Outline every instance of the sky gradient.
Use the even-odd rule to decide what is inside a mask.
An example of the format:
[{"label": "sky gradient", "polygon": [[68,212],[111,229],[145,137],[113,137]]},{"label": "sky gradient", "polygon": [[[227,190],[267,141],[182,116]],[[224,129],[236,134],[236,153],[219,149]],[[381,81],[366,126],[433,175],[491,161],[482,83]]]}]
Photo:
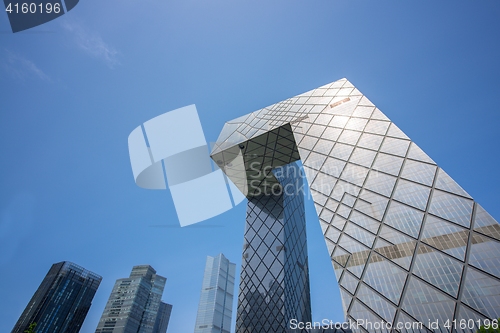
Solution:
[{"label": "sky gradient", "polygon": [[[499,191],[500,101],[500,0],[438,1],[370,0],[264,1],[127,0],[81,1],[71,12],[44,25],[13,35],[5,12],[0,14],[0,266],[0,332],[9,332],[50,267],[55,262],[69,260],[104,277],[81,332],[93,333],[116,279],[128,276],[133,265],[150,264],[167,279],[163,300],[174,305],[168,333],[193,332],[206,257],[222,253],[240,269],[246,203],[193,227],[180,228],[169,191],[144,190],[135,185],[128,156],[127,137],[134,128],[161,113],[195,103],[208,141],[216,141],[224,122],[341,78],[346,77],[496,219],[500,219]],[[311,201],[306,201],[313,319],[344,320],[335,278]]]}]

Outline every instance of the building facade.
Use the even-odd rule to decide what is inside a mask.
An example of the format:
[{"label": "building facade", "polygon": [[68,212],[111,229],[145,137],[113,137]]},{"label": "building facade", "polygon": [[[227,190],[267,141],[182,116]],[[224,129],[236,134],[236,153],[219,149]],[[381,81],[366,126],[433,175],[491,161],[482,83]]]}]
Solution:
[{"label": "building facade", "polygon": [[208,256],[205,268],[201,294],[198,309],[194,332],[197,333],[228,333],[231,331],[232,309],[234,295],[235,271],[235,264],[230,262],[222,253],[214,257]]},{"label": "building facade", "polygon": [[118,279],[115,284],[102,315],[95,333],[165,333],[167,328],[172,306],[162,302],[161,299],[166,281],[166,278],[156,274],[156,272],[150,265],[142,265],[138,266],[134,266],[129,278]]},{"label": "building facade", "polygon": [[295,319],[302,322],[311,322],[311,316],[305,219],[304,196],[300,168],[295,164],[291,164],[286,167],[275,169],[273,173],[278,182],[265,188],[263,192],[250,197],[248,201],[241,276],[238,301],[236,333],[244,333],[285,332],[288,328],[291,319]]},{"label": "building facade", "polygon": [[24,333],[32,323],[36,323],[36,333],[78,333],[90,308],[93,298],[102,279],[100,276],[85,269],[73,263],[65,261],[54,264],[52,266],[28,304],[12,331],[12,333]]},{"label": "building facade", "polygon": [[421,149],[347,80],[343,79],[278,103],[226,123],[212,151],[211,157],[249,200],[249,211],[263,188],[278,182],[271,170],[301,160],[337,280],[339,284],[346,319],[360,322],[358,331],[390,332],[390,325],[402,330],[410,324],[422,331],[440,329],[444,331],[464,327],[465,331],[475,331],[479,323],[500,317],[500,225],[484,209]]}]

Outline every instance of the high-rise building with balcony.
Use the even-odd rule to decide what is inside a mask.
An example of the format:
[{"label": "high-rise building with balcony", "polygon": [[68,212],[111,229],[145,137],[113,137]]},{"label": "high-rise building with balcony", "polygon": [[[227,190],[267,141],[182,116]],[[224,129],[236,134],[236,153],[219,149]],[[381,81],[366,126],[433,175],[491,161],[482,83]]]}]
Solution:
[{"label": "high-rise building with balcony", "polygon": [[234,294],[235,270],[235,264],[230,262],[222,253],[214,257],[208,256],[206,262],[203,281],[194,332],[197,333],[229,333],[231,328],[232,313],[232,309]]},{"label": "high-rise building with balcony", "polygon": [[95,332],[100,333],[165,333],[167,328],[172,306],[162,302],[161,299],[166,281],[166,278],[156,274],[156,272],[150,265],[141,265],[133,267],[130,277],[117,280],[105,307],[97,328]]},{"label": "high-rise building with balcony", "polygon": [[29,328],[31,324],[36,324],[36,333],[78,333],[90,308],[93,298],[102,279],[100,276],[85,269],[71,262],[65,261],[51,265],[52,266],[35,293],[13,329],[11,333],[22,333]]},{"label": "high-rise building with balcony", "polygon": [[[263,198],[261,192],[280,183],[276,169],[301,160],[333,267],[339,284],[346,319],[360,322],[359,332],[390,332],[390,325],[412,325],[422,332],[438,328],[444,331],[454,327],[470,332],[475,331],[479,323],[500,317],[500,225],[463,189],[417,145],[369,100],[346,79],[342,79],[238,118],[226,123],[211,153],[212,158],[248,199],[247,222],[255,217],[270,231],[267,220],[280,220],[275,210],[268,208],[267,202],[272,199],[278,207],[281,199],[274,197]],[[256,232],[248,233],[248,226],[245,237],[253,239],[247,243],[261,256],[251,265],[264,270],[270,270],[269,263],[263,263],[267,252],[278,248],[267,246],[279,237],[267,232],[267,238],[252,238]],[[271,284],[265,285],[270,291],[264,296],[249,288],[240,291],[240,301],[250,300],[259,306],[273,300],[274,290],[280,290]],[[249,277],[242,270],[242,286],[247,286]],[[295,250],[283,243],[285,252]],[[274,332],[265,328],[251,332]]]}]

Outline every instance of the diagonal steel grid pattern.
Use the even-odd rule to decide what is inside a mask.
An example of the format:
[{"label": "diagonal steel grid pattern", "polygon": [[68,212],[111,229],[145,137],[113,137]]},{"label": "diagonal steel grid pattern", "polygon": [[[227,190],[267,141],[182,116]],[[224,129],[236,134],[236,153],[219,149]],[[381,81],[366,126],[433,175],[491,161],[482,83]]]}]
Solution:
[{"label": "diagonal steel grid pattern", "polygon": [[[340,288],[346,319],[366,321],[358,330],[374,332],[373,323],[422,323],[421,331],[449,331],[445,324],[455,324],[460,332],[475,331],[479,322],[500,317],[500,225],[477,202],[345,78],[225,123],[211,157],[249,199],[249,215],[259,194],[277,183],[269,171],[300,159],[308,182],[326,244]],[[387,327],[376,331],[391,331]],[[395,331],[407,332],[404,327]],[[262,210],[258,215],[264,220]]]}]

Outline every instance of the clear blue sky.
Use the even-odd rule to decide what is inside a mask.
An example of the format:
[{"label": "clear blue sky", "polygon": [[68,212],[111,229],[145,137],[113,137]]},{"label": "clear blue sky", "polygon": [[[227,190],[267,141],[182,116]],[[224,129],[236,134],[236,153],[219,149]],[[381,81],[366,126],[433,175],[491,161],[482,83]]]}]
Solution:
[{"label": "clear blue sky", "polygon": [[[0,13],[0,301],[0,332],[9,332],[52,263],[67,259],[104,276],[81,333],[93,333],[116,278],[127,277],[133,265],[149,264],[168,279],[163,299],[174,305],[169,333],[193,332],[206,255],[223,253],[239,267],[243,236],[245,204],[197,226],[180,229],[169,192],[144,190],[134,184],[127,148],[127,135],[138,125],[162,113],[193,103],[197,105],[207,140],[214,142],[226,121],[341,78],[346,77],[494,216],[500,220],[499,190],[500,102],[500,1],[496,0],[365,0],[281,0],[271,1],[117,0],[95,1],[82,0],[72,11],[58,19],[25,32],[11,34],[6,13]],[[308,230],[314,319],[343,320],[338,290],[312,203],[307,201]]]}]

